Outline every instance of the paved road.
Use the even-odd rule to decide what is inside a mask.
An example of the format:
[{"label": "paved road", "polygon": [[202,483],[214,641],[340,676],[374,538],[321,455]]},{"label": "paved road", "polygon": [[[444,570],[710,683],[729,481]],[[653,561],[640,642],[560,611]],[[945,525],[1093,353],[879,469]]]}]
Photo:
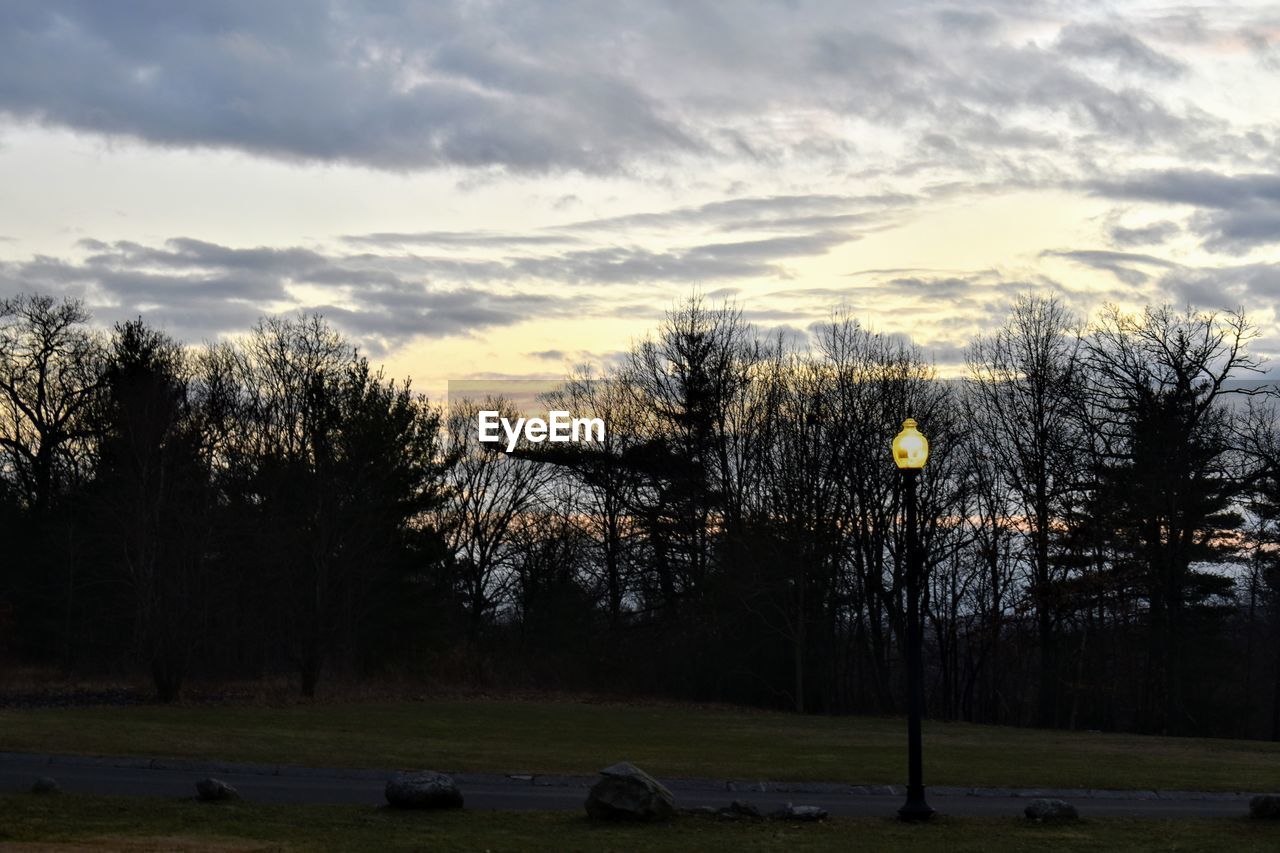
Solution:
[{"label": "paved road", "polygon": [[[121,759],[0,753],[0,792],[26,791],[37,776],[53,776],[64,790],[78,793],[178,797],[194,796],[194,781],[212,775],[236,787],[244,798],[255,801],[324,803],[383,804],[383,787],[390,771],[301,768],[138,759]],[[1239,816],[1247,813],[1248,794],[1208,794],[1189,792],[1010,791],[990,789],[936,788],[928,794],[929,803],[941,814],[976,816],[1019,815],[1033,796],[1061,796],[1074,802],[1082,816],[1183,817]],[[709,780],[668,780],[680,806],[727,806],[733,799],[748,801],[767,811],[789,803],[821,806],[835,815],[862,816],[893,815],[903,799],[899,788],[835,785],[788,785],[784,783],[737,783]],[[468,808],[508,810],[564,810],[581,808],[590,779],[579,777],[510,777],[488,774],[457,774]]]}]

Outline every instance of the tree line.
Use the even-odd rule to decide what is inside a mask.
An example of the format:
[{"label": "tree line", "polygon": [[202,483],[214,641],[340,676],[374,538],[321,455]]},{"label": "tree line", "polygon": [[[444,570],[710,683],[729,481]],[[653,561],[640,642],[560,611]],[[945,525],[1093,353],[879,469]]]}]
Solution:
[{"label": "tree line", "polygon": [[506,399],[456,400],[440,407],[382,373],[319,316],[269,317],[235,340],[188,348],[139,319],[98,332],[80,303],[29,294],[0,302],[0,657],[113,676],[148,673],[160,700],[177,698],[186,679],[293,676],[306,696],[329,674],[350,680],[395,675],[440,681],[614,691],[744,703],[821,713],[894,713],[903,709],[904,555],[902,488],[887,448],[905,416],[915,417],[933,449],[917,494],[928,574],[923,598],[928,713],[939,718],[1058,727],[1280,738],[1280,423],[1250,347],[1258,335],[1243,313],[1107,308],[1086,322],[1049,297],[1021,297],[998,330],[970,342],[963,376],[944,381],[916,346],[838,313],[801,343],[760,332],[735,308],[689,299],[607,371],[577,370],[545,404],[606,420],[603,443],[521,446],[512,454],[477,439],[478,410],[515,411]]}]

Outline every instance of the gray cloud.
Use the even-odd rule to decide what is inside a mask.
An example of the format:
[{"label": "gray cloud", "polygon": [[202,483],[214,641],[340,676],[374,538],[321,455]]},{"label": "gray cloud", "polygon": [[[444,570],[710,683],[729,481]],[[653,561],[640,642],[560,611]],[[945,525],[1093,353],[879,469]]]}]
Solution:
[{"label": "gray cloud", "polygon": [[1072,24],[1063,28],[1057,39],[1057,48],[1069,56],[1110,61],[1118,66],[1166,77],[1178,76],[1186,71],[1185,64],[1153,49],[1140,39],[1118,27],[1107,24]]},{"label": "gray cloud", "polygon": [[876,304],[887,297],[913,300],[913,314],[925,311],[954,313],[966,323],[972,322],[972,312],[990,313],[998,305],[1018,294],[1034,288],[1059,288],[1057,283],[1047,280],[1031,280],[1009,276],[997,270],[941,271],[906,269],[863,270],[851,275],[857,281],[837,287],[812,287],[791,289],[773,294],[816,306],[840,305],[855,308]]},{"label": "gray cloud", "polygon": [[921,296],[951,302],[968,296],[973,288],[973,281],[966,277],[924,278],[915,277],[899,277],[877,282],[877,288],[905,295]]},{"label": "gray cloud", "polygon": [[570,251],[551,256],[509,258],[507,270],[519,276],[581,284],[611,284],[657,282],[686,283],[714,282],[728,279],[782,276],[786,271],[780,262],[789,258],[821,255],[840,245],[857,239],[857,235],[835,230],[805,235],[787,235],[743,241],[711,243],[665,250],[616,246]]},{"label": "gray cloud", "polygon": [[423,288],[360,292],[356,308],[333,305],[307,306],[307,310],[317,311],[375,351],[381,353],[412,339],[464,335],[494,327],[508,326],[537,317],[565,316],[571,309],[565,301],[551,296],[517,293],[498,294],[475,288],[440,290]]},{"label": "gray cloud", "polygon": [[[1042,254],[1107,272],[1109,292],[1190,300],[1276,298],[1275,272],[1269,266],[1190,268],[1127,248],[1154,251],[1186,230],[1214,252],[1241,253],[1280,242],[1280,197],[1274,116],[1239,117],[1229,99],[1215,100],[1217,57],[1239,48],[1242,63],[1274,62],[1265,14],[1244,8],[1217,16],[1182,9],[1153,13],[1005,1],[972,6],[928,0],[861,6],[855,16],[839,1],[654,4],[650,0],[402,3],[365,0],[108,4],[86,0],[15,1],[0,6],[0,118],[168,147],[231,150],[279,160],[351,164],[396,172],[432,168],[457,171],[459,186],[478,187],[513,173],[585,172],[592,178],[532,187],[512,178],[514,192],[560,212],[561,226],[526,230],[397,230],[347,234],[328,246],[229,246],[188,237],[138,242],[83,240],[67,258],[39,256],[0,265],[0,288],[35,287],[86,295],[111,312],[157,315],[190,337],[242,328],[261,312],[316,305],[372,346],[390,347],[419,335],[465,334],[545,316],[656,317],[655,296],[704,285],[716,292],[773,290],[749,308],[760,321],[802,324],[836,300],[866,306],[911,301],[933,325],[961,334],[1020,288],[1067,288],[1028,271],[881,269],[837,279],[838,286],[782,289],[794,259],[817,257],[953,199],[967,203],[1016,189],[1081,191],[1117,201],[1190,207],[1122,223],[1118,212],[1101,223],[1108,249],[1057,249]],[[647,197],[727,195],[709,203],[621,207],[629,184],[614,175],[642,180]],[[1185,164],[1160,171],[1134,170],[1136,162]],[[595,208],[625,213],[588,219]]]},{"label": "gray cloud", "polygon": [[1131,285],[1139,285],[1148,281],[1151,277],[1149,273],[1139,268],[1145,266],[1167,269],[1177,267],[1175,263],[1152,255],[1104,250],[1047,250],[1041,253],[1041,257],[1056,257],[1066,259],[1092,268],[1109,272],[1122,282]]},{"label": "gray cloud", "polygon": [[920,342],[919,346],[927,359],[936,365],[951,367],[964,366],[968,343],[945,341],[932,341],[930,342]]},{"label": "gray cloud", "polygon": [[1280,204],[1280,175],[1266,174],[1227,175],[1205,170],[1174,169],[1170,170],[1141,172],[1118,179],[1103,179],[1090,182],[1088,188],[1103,196],[1190,205],[1220,209],[1230,209],[1242,204]]},{"label": "gray cloud", "polygon": [[793,349],[802,349],[810,345],[813,339],[809,330],[786,323],[763,327],[757,330],[757,337],[761,340],[771,344],[780,341],[785,347]]},{"label": "gray cloud", "polygon": [[944,30],[954,32],[958,31],[981,35],[989,34],[997,30],[999,26],[999,19],[992,11],[955,8],[944,8],[935,13],[935,18]]},{"label": "gray cloud", "polygon": [[502,36],[500,19],[479,27],[463,5],[395,6],[352,2],[320,7],[305,3],[205,2],[186,4],[102,4],[89,0],[7,4],[0,26],[0,108],[14,116],[92,132],[133,137],[162,145],[227,147],[278,158],[361,163],[394,170],[437,165],[500,166],[532,172],[565,165],[589,171],[613,170],[635,151],[697,150],[701,146],[636,86],[601,67],[588,75],[540,61],[514,44],[500,54],[493,49]]},{"label": "gray cloud", "polygon": [[820,255],[839,245],[856,240],[858,236],[840,231],[825,231],[812,234],[792,236],[780,236],[751,240],[701,245],[688,250],[688,256],[698,258],[738,258],[765,261],[772,259]]},{"label": "gray cloud", "polygon": [[512,248],[582,243],[580,239],[567,235],[546,233],[524,234],[484,232],[435,232],[384,232],[356,235],[344,235],[341,239],[350,244],[377,247],[429,246],[451,248]]},{"label": "gray cloud", "polygon": [[[302,307],[320,311],[369,349],[382,353],[413,338],[461,335],[538,318],[581,314],[590,300],[526,293],[509,288],[500,292],[463,281],[443,286],[432,284],[422,271],[433,266],[429,260],[416,269],[410,259],[371,255],[331,256],[307,249],[239,249],[187,238],[175,238],[158,247],[126,242],[81,241],[88,254],[80,261],[37,256],[26,262],[0,262],[0,294],[34,290],[84,297],[106,321],[143,314],[190,341],[244,331],[259,315]],[[318,303],[310,290],[304,299],[295,289],[300,286],[318,289],[329,298]]]},{"label": "gray cloud", "polygon": [[1171,270],[1162,277],[1159,283],[1160,290],[1183,303],[1210,309],[1233,309],[1241,306],[1258,305],[1273,306],[1280,298],[1280,263],[1257,263],[1214,267],[1179,267]]},{"label": "gray cloud", "polygon": [[855,226],[871,226],[882,227],[888,223],[889,217],[884,214],[862,213],[846,213],[842,214],[793,216],[725,224],[719,229],[726,232],[753,230],[805,230],[847,228]]},{"label": "gray cloud", "polygon": [[[78,258],[35,257],[25,261],[0,262],[0,291],[37,290],[80,295],[115,319],[142,313],[162,321],[177,334],[198,339],[240,330],[257,315],[299,307],[320,310],[370,348],[384,351],[415,337],[459,335],[536,318],[583,315],[593,309],[614,316],[633,316],[653,309],[615,301],[607,306],[589,292],[546,291],[545,285],[693,285],[724,280],[785,276],[787,259],[821,255],[858,237],[845,231],[826,230],[804,233],[658,249],[629,246],[578,247],[582,240],[522,240],[523,235],[455,232],[371,235],[347,241],[369,245],[369,252],[336,253],[301,247],[233,247],[181,236],[155,246],[131,241],[80,240]],[[460,256],[419,255],[403,251],[405,243],[416,242],[465,252]],[[519,255],[491,255],[498,248],[527,250]],[[544,292],[525,292],[523,284],[538,286]],[[487,253],[479,258],[465,253],[473,250]]]},{"label": "gray cloud", "polygon": [[[1043,170],[1034,152],[1071,142],[1100,155],[1135,139],[1164,149],[1186,145],[1190,138],[1221,139],[1202,112],[1194,121],[1168,97],[1114,76],[1115,66],[1156,79],[1185,73],[1183,64],[1152,45],[1157,26],[1141,19],[1069,24],[1043,45],[1027,43],[1026,25],[1044,26],[1056,9],[1049,3],[1004,3],[973,11],[933,2],[867,6],[851,19],[846,4],[829,0],[772,4],[703,3],[656,6],[643,0],[605,5],[572,2],[412,3],[341,0],[323,5],[243,0],[138,5],[76,0],[15,0],[0,10],[0,111],[16,118],[165,146],[227,148],[278,159],[353,163],[394,170],[453,166],[535,173],[567,169],[606,174],[702,157],[784,164],[789,157],[822,158],[841,165],[859,152],[859,139],[834,129],[852,119],[917,138],[946,127],[954,156],[965,155],[974,169],[1007,175]],[[898,168],[928,170],[948,163],[935,152]],[[1079,129],[1045,132],[1040,126],[1066,116]],[[793,113],[812,117],[781,130],[775,120]]]},{"label": "gray cloud", "polygon": [[1280,242],[1280,175],[1261,173],[1228,175],[1206,170],[1177,169],[1139,173],[1122,178],[1091,181],[1088,185],[1093,192],[1106,197],[1195,206],[1199,209],[1190,222],[1191,229],[1202,238],[1205,248],[1218,252],[1243,253],[1256,247]]},{"label": "gray cloud", "polygon": [[1244,254],[1257,247],[1280,242],[1280,205],[1243,202],[1235,208],[1216,212],[1201,212],[1192,217],[1191,226],[1194,231],[1204,238],[1204,246],[1210,250],[1238,254]]},{"label": "gray cloud", "polygon": [[563,231],[596,232],[641,229],[664,230],[691,226],[712,227],[728,230],[825,226],[864,220],[878,212],[882,214],[911,206],[918,201],[912,194],[886,193],[874,195],[804,194],[734,198],[663,211],[639,213],[574,222],[562,226]]},{"label": "gray cloud", "polygon": [[1108,236],[1111,242],[1117,246],[1128,247],[1162,244],[1181,233],[1182,227],[1176,222],[1164,220],[1137,227],[1128,227],[1117,224],[1108,227]]}]

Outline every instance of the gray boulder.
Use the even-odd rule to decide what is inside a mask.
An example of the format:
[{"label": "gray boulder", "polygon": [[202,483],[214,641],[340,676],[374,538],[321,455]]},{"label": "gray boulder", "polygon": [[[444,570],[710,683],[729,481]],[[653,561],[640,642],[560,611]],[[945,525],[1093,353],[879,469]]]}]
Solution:
[{"label": "gray boulder", "polygon": [[30,790],[33,794],[54,794],[61,793],[61,788],[55,779],[45,776],[36,778]]},{"label": "gray boulder", "polygon": [[1280,795],[1256,795],[1250,801],[1250,817],[1260,819],[1280,819]]},{"label": "gray boulder", "polygon": [[438,809],[461,808],[463,804],[463,795],[453,779],[448,775],[432,771],[418,771],[418,772],[398,774],[387,782],[384,793],[389,805],[396,808],[417,809]]},{"label": "gray boulder", "polygon": [[648,774],[628,762],[620,762],[601,771],[601,778],[590,790],[584,805],[589,817],[596,820],[623,821],[629,820],[640,821],[669,820],[675,816],[674,797],[670,791]]},{"label": "gray boulder", "polygon": [[215,778],[205,778],[196,783],[198,798],[202,801],[210,802],[238,800],[240,796],[237,790],[228,784]]},{"label": "gray boulder", "polygon": [[1048,799],[1042,798],[1034,800],[1026,806],[1024,813],[1027,819],[1044,822],[1078,820],[1078,813],[1075,805],[1060,799]]}]

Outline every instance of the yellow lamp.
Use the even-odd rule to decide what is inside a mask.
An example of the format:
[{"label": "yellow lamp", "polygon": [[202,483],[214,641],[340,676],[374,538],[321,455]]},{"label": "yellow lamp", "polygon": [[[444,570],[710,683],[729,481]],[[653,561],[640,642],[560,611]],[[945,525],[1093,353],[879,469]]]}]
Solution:
[{"label": "yellow lamp", "polygon": [[917,429],[917,425],[914,419],[909,418],[903,421],[902,430],[893,440],[892,447],[894,461],[899,469],[919,469],[923,468],[928,458],[929,448],[928,440]]}]

